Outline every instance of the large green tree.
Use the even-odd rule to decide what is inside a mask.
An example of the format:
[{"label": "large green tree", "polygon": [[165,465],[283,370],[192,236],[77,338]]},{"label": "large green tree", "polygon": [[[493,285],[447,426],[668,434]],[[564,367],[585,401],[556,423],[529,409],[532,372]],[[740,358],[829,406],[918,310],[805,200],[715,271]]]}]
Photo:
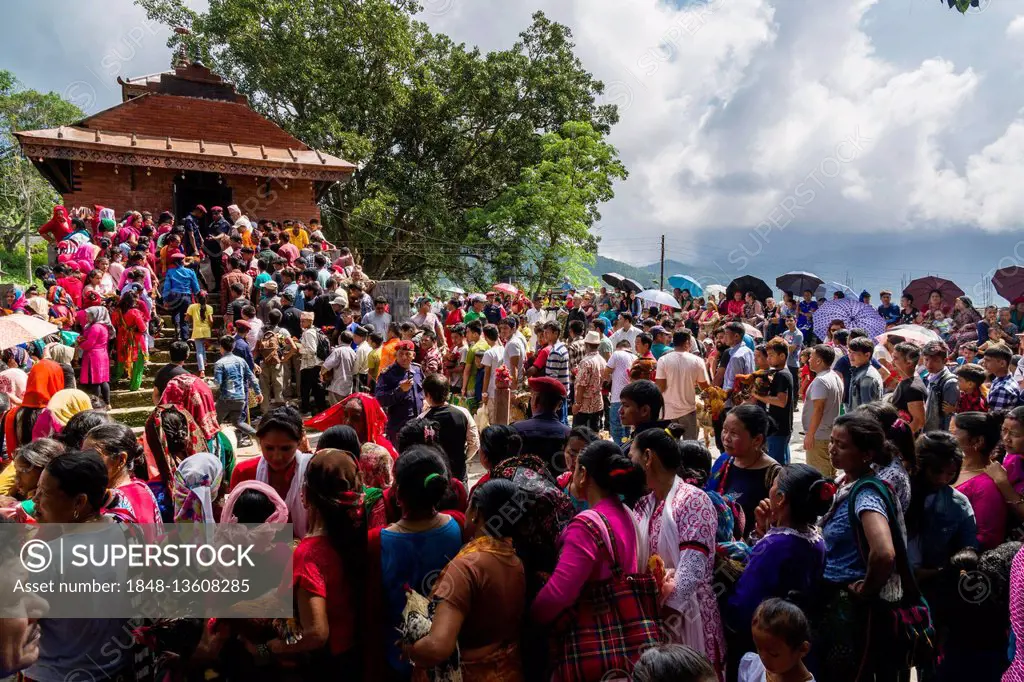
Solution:
[{"label": "large green tree", "polygon": [[17,142],[12,133],[16,131],[56,127],[71,124],[85,115],[79,108],[55,93],[43,93],[23,87],[11,72],[0,69],[0,244],[8,251],[14,248],[27,232],[35,229],[52,215],[52,207],[62,199],[35,169],[30,161],[22,156]]},{"label": "large green tree", "polygon": [[[543,135],[540,162],[522,170],[519,182],[506,188],[498,197],[483,208],[469,211],[470,224],[489,233],[500,250],[499,264],[510,269],[519,268],[518,279],[535,294],[566,276],[577,283],[590,277],[585,265],[593,264],[598,241],[589,229],[600,217],[597,206],[613,196],[613,179],[625,179],[626,171],[613,148],[588,123],[568,122],[558,131]],[[525,271],[521,264],[531,264]]]},{"label": "large green tree", "polygon": [[323,206],[329,231],[359,254],[368,270],[376,278],[412,277],[425,281],[442,274],[456,281],[495,276],[506,261],[484,222],[470,220],[471,211],[489,206],[511,186],[523,183],[523,170],[541,163],[546,136],[572,120],[588,124],[599,138],[607,134],[618,116],[615,106],[598,103],[603,89],[574,54],[570,30],[538,13],[510,49],[487,53],[455,42],[413,18],[420,7],[412,0],[212,0],[206,13],[195,12],[179,0],[137,0],[155,19],[190,30],[172,37],[249,95],[255,108],[311,145],[337,154],[359,165],[352,182],[334,189]]}]

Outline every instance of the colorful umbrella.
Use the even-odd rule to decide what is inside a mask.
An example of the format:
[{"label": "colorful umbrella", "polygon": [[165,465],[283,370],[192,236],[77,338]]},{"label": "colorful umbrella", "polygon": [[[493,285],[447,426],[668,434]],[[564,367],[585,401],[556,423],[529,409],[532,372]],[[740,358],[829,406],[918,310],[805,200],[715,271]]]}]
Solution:
[{"label": "colorful umbrella", "polygon": [[845,298],[836,300],[827,301],[818,308],[813,317],[815,335],[820,339],[828,339],[828,330],[833,321],[841,321],[846,329],[860,328],[865,330],[869,336],[874,337],[884,333],[886,329],[885,321],[872,306],[862,303],[854,298]]},{"label": "colorful umbrella", "polygon": [[762,280],[751,275],[745,275],[735,279],[729,284],[726,292],[727,298],[731,299],[735,291],[739,291],[745,293],[752,293],[755,299],[762,302],[766,299],[772,296],[772,289]]},{"label": "colorful umbrella", "polygon": [[821,284],[815,291],[814,298],[819,299],[824,298],[830,300],[836,292],[842,292],[846,298],[859,299],[858,294],[850,287],[841,283],[831,281]]},{"label": "colorful umbrella", "polygon": [[1017,266],[1010,266],[996,271],[991,280],[997,293],[1012,303],[1024,295],[1024,268]]},{"label": "colorful umbrella", "polygon": [[51,323],[32,316],[21,314],[12,314],[0,318],[0,350],[35,341],[60,331],[59,327]]},{"label": "colorful umbrella", "polygon": [[814,291],[824,283],[822,279],[812,273],[799,271],[784,274],[776,278],[776,287],[782,291],[792,293],[798,297],[806,290]]},{"label": "colorful umbrella", "polygon": [[493,286],[493,290],[510,295],[514,295],[520,292],[515,286],[505,283],[500,283]]},{"label": "colorful umbrella", "polygon": [[957,298],[964,295],[964,291],[950,280],[934,276],[928,276],[912,280],[902,293],[914,296],[915,305],[921,309],[926,309],[931,292],[937,290],[941,294],[943,302],[948,306],[952,306]]},{"label": "colorful umbrella", "polygon": [[691,277],[679,274],[669,276],[668,281],[669,286],[690,292],[692,296],[697,297],[703,295],[704,289],[696,280]]},{"label": "colorful umbrella", "polygon": [[928,342],[941,340],[941,337],[935,332],[922,326],[910,324],[896,326],[882,334],[878,335],[875,339],[880,343],[884,343],[889,335],[895,335],[903,338],[906,340],[922,346]]},{"label": "colorful umbrella", "polygon": [[672,294],[664,291],[653,289],[640,292],[637,297],[644,301],[654,304],[679,309],[681,307]]}]

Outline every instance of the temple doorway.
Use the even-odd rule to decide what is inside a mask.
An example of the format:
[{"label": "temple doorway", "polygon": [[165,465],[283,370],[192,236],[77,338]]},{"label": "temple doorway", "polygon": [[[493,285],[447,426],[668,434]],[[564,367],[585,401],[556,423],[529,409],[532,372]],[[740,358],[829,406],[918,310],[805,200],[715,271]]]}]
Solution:
[{"label": "temple doorway", "polygon": [[[202,204],[208,211],[214,206],[219,206],[224,209],[224,217],[228,219],[227,206],[233,203],[233,191],[218,173],[186,171],[183,179],[180,174],[176,176],[173,185],[175,223],[180,223],[198,204]],[[200,225],[204,229],[210,218],[208,213],[204,218],[200,219]]]}]

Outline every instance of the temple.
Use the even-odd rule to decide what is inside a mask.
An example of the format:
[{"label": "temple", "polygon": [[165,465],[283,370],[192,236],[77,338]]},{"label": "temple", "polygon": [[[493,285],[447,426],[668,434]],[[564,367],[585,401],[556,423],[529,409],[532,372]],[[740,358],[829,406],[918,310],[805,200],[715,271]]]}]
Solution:
[{"label": "temple", "polygon": [[237,203],[248,215],[277,220],[319,217],[317,203],[334,183],[348,181],[356,166],[340,158],[313,149],[250,108],[247,98],[204,66],[180,58],[172,71],[125,80],[119,79],[123,102],[69,126],[15,133],[24,153],[62,196],[65,206],[108,206],[120,212],[129,208],[157,213],[169,209],[180,219],[197,204],[226,206]]}]

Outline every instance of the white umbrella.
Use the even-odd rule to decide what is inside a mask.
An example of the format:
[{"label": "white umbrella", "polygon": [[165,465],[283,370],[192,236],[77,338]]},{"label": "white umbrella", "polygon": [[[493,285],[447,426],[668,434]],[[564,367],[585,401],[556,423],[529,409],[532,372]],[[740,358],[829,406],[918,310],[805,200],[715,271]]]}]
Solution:
[{"label": "white umbrella", "polygon": [[935,332],[920,325],[909,324],[907,325],[898,325],[877,336],[876,339],[879,343],[884,343],[890,334],[901,337],[910,342],[922,345],[932,341],[937,341],[941,340],[940,335]]},{"label": "white umbrella", "polygon": [[642,300],[659,305],[662,305],[678,309],[682,307],[670,293],[655,289],[650,289],[641,292],[636,296]]},{"label": "white umbrella", "polygon": [[32,316],[21,314],[12,314],[0,318],[0,350],[10,348],[21,344],[35,341],[60,331],[59,327],[51,323]]},{"label": "white umbrella", "polygon": [[704,294],[709,297],[713,295],[725,294],[727,290],[725,286],[717,284],[712,284],[704,287]]}]

